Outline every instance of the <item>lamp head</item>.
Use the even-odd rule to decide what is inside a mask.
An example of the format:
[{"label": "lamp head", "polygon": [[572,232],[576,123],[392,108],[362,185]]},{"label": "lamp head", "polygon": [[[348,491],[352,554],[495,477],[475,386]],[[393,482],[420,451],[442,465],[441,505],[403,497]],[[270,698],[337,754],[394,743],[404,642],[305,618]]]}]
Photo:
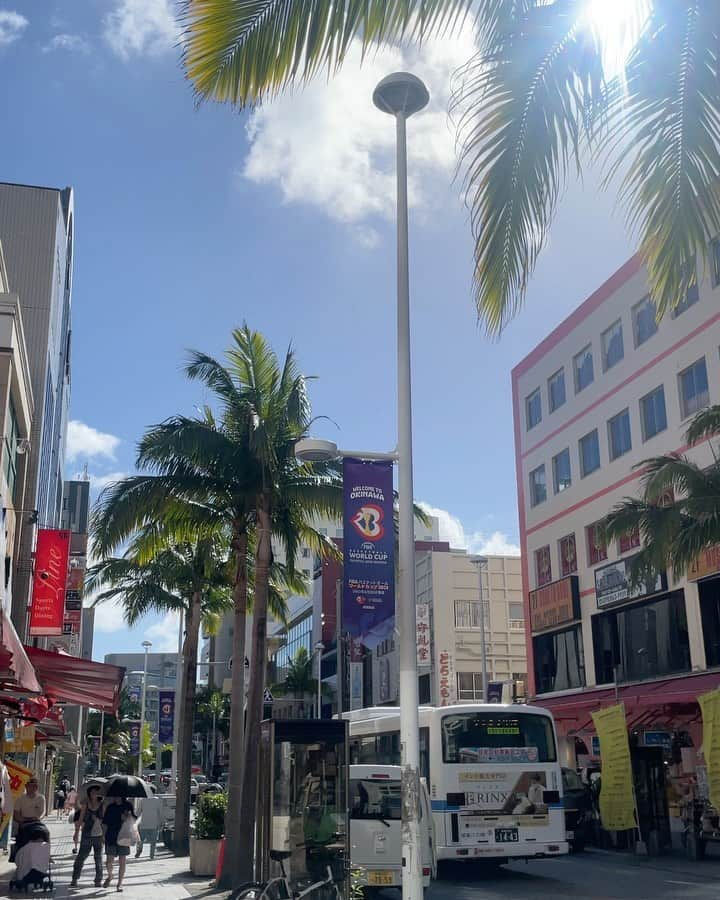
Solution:
[{"label": "lamp head", "polygon": [[423,82],[416,76],[406,72],[396,72],[387,76],[380,81],[373,92],[373,101],[376,107],[386,113],[396,116],[400,114],[407,118],[425,107],[429,101],[429,93]]},{"label": "lamp head", "polygon": [[338,449],[336,444],[331,441],[308,438],[298,441],[295,445],[295,456],[301,462],[327,462],[338,457]]}]

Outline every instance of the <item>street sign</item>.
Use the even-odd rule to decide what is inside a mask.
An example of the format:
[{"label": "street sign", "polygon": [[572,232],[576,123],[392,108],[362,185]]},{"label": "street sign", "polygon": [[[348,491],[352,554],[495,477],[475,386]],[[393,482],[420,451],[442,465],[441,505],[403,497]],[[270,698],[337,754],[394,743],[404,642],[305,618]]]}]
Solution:
[{"label": "street sign", "polygon": [[266,688],[264,692],[264,703],[272,703],[274,700],[273,696],[270,690],[271,689]]}]

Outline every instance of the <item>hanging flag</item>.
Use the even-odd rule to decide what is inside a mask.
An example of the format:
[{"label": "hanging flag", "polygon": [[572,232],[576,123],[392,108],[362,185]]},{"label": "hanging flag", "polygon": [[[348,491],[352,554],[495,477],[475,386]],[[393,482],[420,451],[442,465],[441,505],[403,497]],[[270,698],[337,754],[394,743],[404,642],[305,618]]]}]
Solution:
[{"label": "hanging flag", "polygon": [[36,547],[29,632],[31,637],[59,635],[63,634],[63,624],[65,604],[65,593],[68,574],[68,561],[70,546],[70,532],[65,530],[39,529]]},{"label": "hanging flag", "polygon": [[343,629],[370,650],[393,635],[395,616],[394,529],[393,524],[393,475],[391,462],[370,462],[346,458],[343,464],[344,504],[343,553],[344,557],[343,612]]},{"label": "hanging flag", "polygon": [[161,744],[169,744],[173,743],[174,733],[175,693],[174,689],[163,689],[158,692],[159,702],[159,732],[158,739]]},{"label": "hanging flag", "polygon": [[602,763],[602,785],[600,795],[600,813],[602,826],[608,830],[624,830],[636,828],[635,805],[632,768],[624,704],[621,703],[591,714],[599,740]]},{"label": "hanging flag", "polygon": [[141,729],[141,723],[137,721],[129,723],[130,747],[130,755],[136,756],[140,753]]}]

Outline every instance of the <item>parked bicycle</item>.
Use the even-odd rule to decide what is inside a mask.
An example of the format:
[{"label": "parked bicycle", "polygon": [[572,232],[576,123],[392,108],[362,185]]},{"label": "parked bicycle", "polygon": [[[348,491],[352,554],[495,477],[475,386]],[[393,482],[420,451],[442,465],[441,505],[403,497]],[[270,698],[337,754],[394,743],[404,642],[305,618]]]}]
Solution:
[{"label": "parked bicycle", "polygon": [[316,900],[344,900],[341,886],[345,878],[345,861],[341,858],[337,857],[326,864],[324,878],[315,881],[309,879],[292,884],[286,873],[284,862],[292,856],[291,851],[270,850],[269,858],[279,865],[281,874],[264,882],[245,883],[231,895],[231,900],[302,900],[311,896]]}]

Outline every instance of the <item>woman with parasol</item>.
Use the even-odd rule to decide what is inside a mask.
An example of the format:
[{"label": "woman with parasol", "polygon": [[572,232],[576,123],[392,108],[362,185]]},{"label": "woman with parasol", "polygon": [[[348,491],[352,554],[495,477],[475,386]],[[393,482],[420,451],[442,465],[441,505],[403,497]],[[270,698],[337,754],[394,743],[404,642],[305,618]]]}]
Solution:
[{"label": "woman with parasol", "polygon": [[107,876],[102,885],[107,888],[112,880],[115,857],[118,859],[118,876],[117,891],[121,893],[127,858],[130,853],[130,847],[137,842],[136,816],[132,806],[128,801],[128,797],[148,797],[152,795],[151,788],[143,779],[133,776],[124,776],[118,775],[110,779],[106,785],[105,796],[108,802],[103,819],[103,826],[105,833],[105,847],[107,859]]}]

